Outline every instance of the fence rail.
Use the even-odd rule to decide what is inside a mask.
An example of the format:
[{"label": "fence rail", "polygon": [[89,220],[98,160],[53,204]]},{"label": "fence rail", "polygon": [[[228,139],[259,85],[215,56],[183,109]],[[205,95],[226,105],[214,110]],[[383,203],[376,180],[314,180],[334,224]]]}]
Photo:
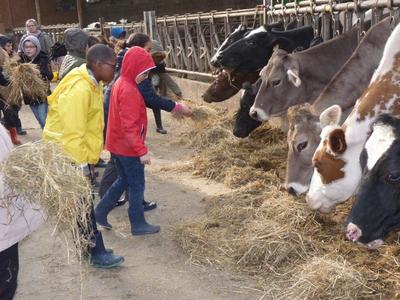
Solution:
[{"label": "fence rail", "polygon": [[[237,10],[214,11],[202,13],[157,17],[154,21],[153,33],[155,38],[159,40],[168,54],[167,63],[170,70],[188,75],[197,75],[210,76],[212,69],[210,62],[213,55],[233,29],[242,24],[252,28],[282,20],[286,26],[291,21],[297,20],[297,26],[313,25],[315,35],[327,40],[350,29],[355,22],[361,28],[368,10],[373,23],[377,22],[382,18],[384,9],[388,9],[391,14],[400,7],[400,0],[356,0],[348,2],[343,2],[331,0],[304,0],[285,4],[281,2],[272,6],[258,6],[254,8]],[[65,29],[78,26],[78,24],[67,24],[63,25],[45,26],[41,28],[51,34],[55,40],[60,41]],[[146,28],[144,21],[132,23],[121,25],[128,33],[137,32],[144,32]],[[112,25],[102,25],[98,32],[109,36]],[[18,35],[24,34],[24,28],[17,28],[13,31]]]}]

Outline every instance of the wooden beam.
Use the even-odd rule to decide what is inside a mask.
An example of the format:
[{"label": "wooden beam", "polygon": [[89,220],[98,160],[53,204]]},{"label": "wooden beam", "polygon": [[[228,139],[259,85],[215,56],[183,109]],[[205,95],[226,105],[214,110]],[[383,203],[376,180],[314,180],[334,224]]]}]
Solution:
[{"label": "wooden beam", "polygon": [[37,19],[37,23],[38,21],[39,25],[42,25],[41,15],[40,6],[40,0],[35,0],[35,4]]},{"label": "wooden beam", "polygon": [[83,28],[84,26],[83,9],[83,5],[82,0],[76,0],[76,4],[78,17],[79,23],[80,28]]}]

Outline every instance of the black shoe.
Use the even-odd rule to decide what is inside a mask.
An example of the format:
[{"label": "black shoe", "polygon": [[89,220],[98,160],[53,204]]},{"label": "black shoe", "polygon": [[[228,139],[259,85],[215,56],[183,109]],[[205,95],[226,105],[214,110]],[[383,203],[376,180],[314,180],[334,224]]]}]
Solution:
[{"label": "black shoe", "polygon": [[20,135],[26,135],[27,134],[26,130],[25,130],[21,128],[17,128],[17,134]]},{"label": "black shoe", "polygon": [[151,202],[143,201],[144,212],[145,211],[149,211],[154,209],[157,208],[157,203],[153,202]]},{"label": "black shoe", "polygon": [[161,128],[157,128],[156,131],[161,134],[167,134],[167,131],[165,129]]},{"label": "black shoe", "polygon": [[121,198],[117,201],[116,206],[122,206],[128,201],[124,198],[126,197],[123,197]]}]

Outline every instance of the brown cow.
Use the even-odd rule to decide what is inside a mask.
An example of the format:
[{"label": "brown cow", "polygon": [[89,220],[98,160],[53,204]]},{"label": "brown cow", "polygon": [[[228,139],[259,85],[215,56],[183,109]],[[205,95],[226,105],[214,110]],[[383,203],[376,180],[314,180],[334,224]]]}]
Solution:
[{"label": "brown cow", "polygon": [[[400,112],[400,27],[398,24],[387,41],[380,63],[371,80],[370,84],[342,126],[339,126],[340,119],[340,106],[335,106],[327,109],[321,116],[321,121],[329,126],[322,128],[321,141],[313,157],[313,162],[315,167],[309,190],[306,199],[311,208],[323,212],[330,212],[336,205],[349,199],[354,193],[358,186],[362,174],[360,160],[360,156],[370,131],[370,126],[379,115],[386,113],[398,116]],[[369,146],[377,151],[367,151],[368,156],[372,155],[375,157],[368,157],[368,163],[367,168],[370,170],[387,147],[384,136],[381,140],[377,140]],[[331,116],[336,117],[324,121],[322,116]],[[337,110],[339,113],[331,113]]]},{"label": "brown cow", "polygon": [[307,191],[310,183],[313,170],[312,161],[312,157],[320,141],[321,125],[319,121],[319,115],[327,108],[334,104],[338,104],[344,111],[342,115],[341,122],[343,122],[352,109],[356,101],[368,85],[374,72],[377,67],[382,56],[385,44],[391,33],[390,26],[390,19],[386,18],[371,28],[361,42],[351,57],[341,69],[324,89],[312,106],[292,108],[289,118],[290,127],[288,135],[288,140],[289,148],[286,181],[286,187],[289,193],[293,195],[299,195]]},{"label": "brown cow", "polygon": [[286,113],[289,107],[299,104],[314,101],[336,73],[350,57],[357,46],[358,40],[358,29],[352,29],[352,30],[340,36],[304,51],[290,54],[283,50],[279,49],[275,50],[273,55],[267,65],[261,72],[262,83],[254,104],[249,114],[258,121],[266,121],[273,117],[281,116]]}]

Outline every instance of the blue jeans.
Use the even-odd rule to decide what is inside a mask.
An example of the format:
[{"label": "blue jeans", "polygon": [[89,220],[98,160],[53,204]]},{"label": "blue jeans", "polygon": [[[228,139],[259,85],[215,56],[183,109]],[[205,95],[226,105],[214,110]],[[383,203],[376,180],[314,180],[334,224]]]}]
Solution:
[{"label": "blue jeans", "polygon": [[144,165],[140,161],[140,157],[130,157],[115,155],[111,155],[115,162],[118,173],[118,178],[109,189],[98,205],[98,208],[107,208],[107,214],[114,207],[125,190],[128,189],[128,196],[129,205],[128,214],[132,226],[143,224],[145,221],[143,204],[145,187]]},{"label": "blue jeans", "polygon": [[30,107],[35,117],[39,123],[42,129],[44,128],[46,119],[47,118],[48,108],[48,104],[46,103],[42,103],[40,104],[34,105],[30,105]]}]

